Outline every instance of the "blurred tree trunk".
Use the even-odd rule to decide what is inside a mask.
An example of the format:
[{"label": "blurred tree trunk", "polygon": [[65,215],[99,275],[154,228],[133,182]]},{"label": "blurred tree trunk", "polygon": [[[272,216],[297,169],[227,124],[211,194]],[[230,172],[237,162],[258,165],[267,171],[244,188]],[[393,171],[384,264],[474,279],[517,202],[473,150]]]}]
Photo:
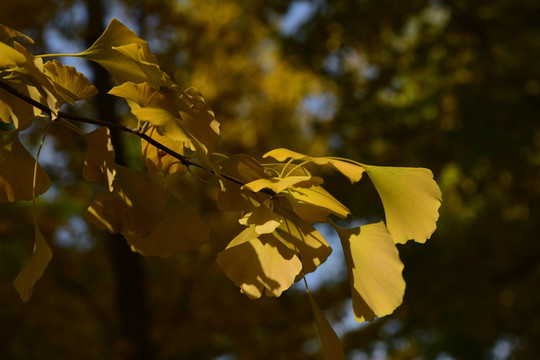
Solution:
[{"label": "blurred tree trunk", "polygon": [[[117,316],[119,324],[119,338],[116,344],[115,354],[120,358],[127,360],[150,359],[154,356],[151,348],[149,334],[149,317],[145,273],[143,265],[139,256],[131,251],[123,237],[119,233],[114,235],[104,236],[107,243],[114,272],[116,287],[115,299]],[[117,122],[115,111],[115,101],[113,97],[106,94],[106,90],[112,87],[110,76],[102,67],[95,63],[91,63],[94,78],[93,82],[100,91],[96,96],[95,103],[98,119],[110,122]],[[88,47],[99,37],[106,26],[104,22],[105,14],[103,0],[85,0],[88,17],[88,26],[85,35],[85,40]],[[120,165],[125,165],[126,161],[120,136],[117,131],[112,130],[111,135],[113,144],[115,149],[116,163]]]}]

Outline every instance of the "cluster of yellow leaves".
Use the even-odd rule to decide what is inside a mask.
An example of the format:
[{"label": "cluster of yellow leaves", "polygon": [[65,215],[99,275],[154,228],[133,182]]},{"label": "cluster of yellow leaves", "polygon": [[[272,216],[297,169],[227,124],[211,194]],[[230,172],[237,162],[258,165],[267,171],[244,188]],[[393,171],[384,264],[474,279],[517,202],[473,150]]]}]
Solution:
[{"label": "cluster of yellow leaves", "polygon": [[[100,229],[122,234],[133,250],[145,255],[169,256],[177,251],[196,248],[209,237],[204,222],[182,200],[182,194],[170,183],[186,172],[194,157],[200,166],[217,176],[220,186],[216,204],[223,210],[242,211],[238,222],[246,228],[217,255],[217,262],[224,272],[248,297],[277,296],[325,262],[333,249],[315,227],[314,223],[331,222],[341,240],[349,273],[355,319],[360,322],[389,314],[401,303],[405,288],[400,261],[396,245],[412,239],[424,243],[435,230],[442,195],[429,169],[372,166],[341,158],[307,156],[287,149],[275,149],[263,156],[277,161],[262,163],[247,155],[212,156],[220,139],[219,124],[201,94],[192,88],[183,92],[159,66],[147,43],[114,18],[103,34],[89,49],[77,54],[56,54],[56,56],[77,56],[97,62],[107,69],[118,84],[108,93],[125,99],[138,123],[138,131],[146,136],[140,144],[147,171],[134,170],[115,164],[115,155],[108,128],[102,127],[83,135],[89,147],[82,171],[84,179],[104,185],[85,213],[85,219]],[[61,65],[58,61],[43,63],[41,57],[35,57],[14,39],[32,40],[6,27],[0,27],[0,80],[48,109],[47,115],[55,120],[62,105],[90,97],[97,91],[84,76],[71,67]],[[0,201],[27,200],[46,191],[50,184],[49,178],[19,141],[18,134],[31,125],[32,119],[41,113],[34,106],[6,92],[0,92],[0,120],[14,123],[14,131],[0,132]],[[330,221],[329,216],[345,219],[351,216],[350,210],[322,187],[324,179],[312,175],[307,168],[309,164],[331,167],[342,174],[353,184],[359,182],[365,173],[370,178],[380,196],[386,215],[385,221],[349,229],[342,228]],[[51,251],[36,225],[36,240],[32,258],[16,279],[15,286],[24,301],[28,299],[35,283],[43,273],[51,257]],[[325,354],[330,358],[344,358],[338,339],[308,291]],[[150,142],[157,142],[166,148],[158,149]]]}]

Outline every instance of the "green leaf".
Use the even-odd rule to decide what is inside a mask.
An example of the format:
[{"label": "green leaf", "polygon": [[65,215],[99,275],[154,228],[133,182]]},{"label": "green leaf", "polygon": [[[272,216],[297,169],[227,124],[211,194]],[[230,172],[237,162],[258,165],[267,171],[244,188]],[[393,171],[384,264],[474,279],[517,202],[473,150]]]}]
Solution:
[{"label": "green leaf", "polygon": [[[19,140],[18,135],[18,131],[0,131],[0,202],[12,202],[18,200],[31,200],[33,197],[33,181],[35,164],[36,160],[32,156],[24,147]],[[45,192],[51,185],[51,180],[42,168],[38,164],[35,191],[36,196]]]},{"label": "green leaf", "polygon": [[353,307],[355,318],[358,322],[374,320],[375,316],[381,317],[390,314],[401,304],[405,289],[405,282],[402,276],[403,265],[399,257],[398,251],[383,222],[379,222],[350,229],[344,229],[332,223],[340,238],[344,252],[351,284]]},{"label": "green leaf", "polygon": [[385,212],[387,228],[396,243],[404,243],[413,238],[416,242],[424,243],[436,229],[436,222],[439,217],[438,210],[441,203],[441,192],[437,184],[433,179],[433,174],[429,169],[421,168],[393,167],[363,165],[380,196]]},{"label": "green leaf", "polygon": [[33,252],[29,260],[14,280],[13,286],[19,294],[23,302],[25,302],[29,300],[32,294],[33,289],[36,283],[42,276],[49,263],[52,258],[52,251],[41,233],[36,222],[35,225],[35,242]]},{"label": "green leaf", "polygon": [[279,161],[284,161],[288,159],[301,160],[308,161],[318,165],[329,165],[341,173],[349,179],[351,183],[357,182],[361,179],[364,169],[360,166],[341,160],[324,157],[313,157],[302,154],[283,148],[279,148],[270,151],[263,156],[264,158],[271,157]]},{"label": "green leaf", "polygon": [[209,232],[207,227],[201,218],[184,204],[175,196],[171,193],[167,193],[164,210],[160,220],[155,226],[150,234],[146,237],[126,236],[127,241],[133,250],[147,256],[159,256],[164,258],[172,256],[176,252],[184,250],[195,249],[208,240],[209,236]]},{"label": "green leaf", "polygon": [[242,292],[252,299],[260,298],[263,293],[269,296],[279,297],[284,290],[291,286],[302,268],[302,264],[293,251],[289,249],[280,242],[272,238],[262,240],[258,238],[253,225],[242,232],[230,242],[226,249],[217,254],[217,263],[225,273],[236,285],[240,287]]},{"label": "green leaf", "polygon": [[113,183],[116,173],[115,154],[110,135],[110,130],[105,127],[101,127],[93,131],[84,135],[87,141],[88,146],[83,169],[83,177],[87,180],[105,184],[108,186],[109,191],[113,191]]},{"label": "green leaf", "polygon": [[314,300],[310,292],[308,291],[309,300],[313,311],[319,335],[321,342],[323,355],[326,360],[345,360],[345,357],[341,343],[339,339],[326,318]]}]

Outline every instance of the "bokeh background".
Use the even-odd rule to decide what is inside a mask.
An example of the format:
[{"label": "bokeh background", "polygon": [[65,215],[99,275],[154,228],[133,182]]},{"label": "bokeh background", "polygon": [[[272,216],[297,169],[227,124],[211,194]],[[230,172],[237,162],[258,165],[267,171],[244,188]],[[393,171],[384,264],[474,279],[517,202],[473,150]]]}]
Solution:
[{"label": "bokeh background", "polygon": [[[246,153],[258,158],[272,148],[285,147],[316,156],[342,156],[373,165],[420,166],[432,169],[444,195],[437,231],[425,245],[409,243],[399,247],[407,288],[403,304],[390,316],[363,325],[352,320],[349,288],[338,243],[328,229],[321,227],[335,249],[328,263],[308,278],[317,301],[341,337],[348,359],[535,359],[540,353],[540,243],[540,2],[532,0],[410,0],[361,0],[267,1],[230,0],[20,0],[1,3],[0,22],[34,37],[33,53],[76,53],[91,44],[115,16],[148,42],[165,70],[183,87],[195,86],[203,93],[221,123],[222,139],[219,151],[226,154]],[[102,233],[84,223],[81,216],[97,190],[80,178],[86,143],[62,127],[54,127],[41,160],[56,185],[38,203],[40,228],[53,247],[54,257],[29,302],[23,305],[10,284],[31,253],[33,235],[31,207],[28,203],[0,204],[0,359],[321,359],[313,317],[303,286],[295,286],[279,298],[247,299],[217,267],[214,256],[240,231],[235,215],[219,212],[214,204],[215,189],[197,181],[185,179],[186,201],[202,215],[211,228],[211,242],[194,252],[180,253],[169,259],[145,258],[130,252],[123,239]],[[352,187],[342,177],[328,171],[325,187],[352,210],[358,221],[378,221],[384,213],[368,179]],[[103,95],[69,110],[108,121],[127,121],[128,111],[109,96]],[[116,140],[118,160],[133,167],[141,167],[136,140],[119,135]],[[61,59],[85,72],[104,93],[111,87],[108,76],[91,64]],[[27,133],[26,142],[31,148],[43,127],[38,123]]]}]

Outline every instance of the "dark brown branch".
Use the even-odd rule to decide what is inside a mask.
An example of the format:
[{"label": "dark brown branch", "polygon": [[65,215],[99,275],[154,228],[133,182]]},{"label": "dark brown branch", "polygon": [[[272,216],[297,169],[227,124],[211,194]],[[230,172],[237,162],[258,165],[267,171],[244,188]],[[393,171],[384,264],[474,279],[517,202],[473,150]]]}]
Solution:
[{"label": "dark brown branch", "polygon": [[[241,186],[246,184],[240,180],[226,174],[218,173],[211,169],[207,169],[197,162],[187,157],[180,154],[160,143],[144,133],[137,129],[130,128],[123,125],[85,117],[60,111],[57,116],[62,119],[86,123],[102,126],[133,134],[143,139],[157,148],[163,151],[177,159],[185,166],[193,166],[204,170],[228,180]],[[42,111],[51,118],[53,113],[46,105],[45,105],[20,92],[16,89],[5,83],[0,80],[0,87],[17,97]],[[274,191],[265,188],[260,191],[272,196],[276,195]]]}]

